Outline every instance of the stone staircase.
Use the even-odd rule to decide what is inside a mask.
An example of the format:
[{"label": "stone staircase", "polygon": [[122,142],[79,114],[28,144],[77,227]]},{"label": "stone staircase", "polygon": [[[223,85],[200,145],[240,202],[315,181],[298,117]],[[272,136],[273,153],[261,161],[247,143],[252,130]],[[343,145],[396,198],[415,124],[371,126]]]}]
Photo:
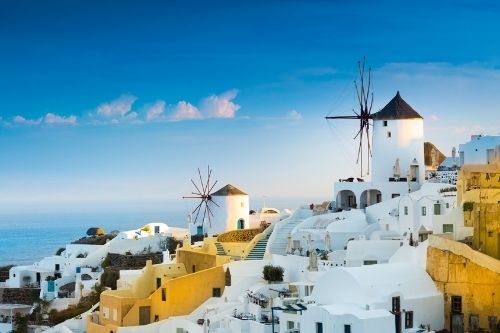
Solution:
[{"label": "stone staircase", "polygon": [[265,257],[264,256],[269,238],[272,233],[270,232],[269,232],[266,237],[257,242],[251,251],[245,259],[246,260],[261,260]]},{"label": "stone staircase", "polygon": [[306,210],[302,212],[297,212],[288,218],[277,223],[274,229],[273,236],[269,242],[267,250],[269,253],[281,255],[286,255],[286,250],[288,242],[288,237],[293,229],[307,218],[311,216],[310,211]]},{"label": "stone staircase", "polygon": [[217,255],[221,256],[226,255],[226,253],[224,249],[224,248],[220,242],[215,242],[214,244],[216,247],[217,251]]}]

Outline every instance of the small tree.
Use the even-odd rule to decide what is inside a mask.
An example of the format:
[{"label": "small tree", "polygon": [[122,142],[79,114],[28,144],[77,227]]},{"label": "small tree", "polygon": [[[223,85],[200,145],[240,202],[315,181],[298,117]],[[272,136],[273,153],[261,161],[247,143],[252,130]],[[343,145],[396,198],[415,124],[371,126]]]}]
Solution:
[{"label": "small tree", "polygon": [[281,266],[265,265],[263,269],[263,277],[266,281],[271,282],[279,282],[283,281],[283,278],[284,270]]},{"label": "small tree", "polygon": [[23,316],[18,313],[16,313],[13,319],[14,325],[14,329],[10,332],[13,333],[27,333],[28,331],[28,318],[27,316]]}]

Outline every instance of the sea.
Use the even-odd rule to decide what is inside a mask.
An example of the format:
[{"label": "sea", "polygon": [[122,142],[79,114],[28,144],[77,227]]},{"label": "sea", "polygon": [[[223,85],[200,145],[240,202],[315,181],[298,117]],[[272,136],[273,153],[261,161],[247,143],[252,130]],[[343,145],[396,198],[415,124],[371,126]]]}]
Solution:
[{"label": "sea", "polygon": [[[151,205],[115,205],[109,209],[105,209],[101,206],[97,209],[75,209],[67,211],[52,208],[48,211],[36,209],[18,210],[20,209],[0,210],[0,266],[11,264],[16,265],[28,265],[40,260],[45,257],[54,255],[58,249],[75,240],[85,237],[88,229],[92,227],[102,227],[106,232],[136,229],[148,223],[155,222],[161,222],[173,227],[187,227],[187,216],[191,205],[185,203],[181,204],[167,204],[159,205],[155,203]],[[266,206],[281,209],[287,208],[292,209],[300,205],[319,201],[311,199],[301,199],[295,198],[289,199],[277,198],[273,200],[267,200]],[[251,205],[251,209],[258,210],[263,205],[262,200]]]},{"label": "sea", "polygon": [[166,223],[170,226],[187,227],[186,211],[181,211],[153,212],[114,212],[72,213],[68,212],[60,213],[48,213],[0,214],[0,266],[11,264],[20,265],[31,264],[47,256],[55,254],[57,250],[66,244],[86,236],[86,231],[91,227],[102,227],[107,232],[115,230],[125,230],[136,229],[150,222],[161,222]]}]

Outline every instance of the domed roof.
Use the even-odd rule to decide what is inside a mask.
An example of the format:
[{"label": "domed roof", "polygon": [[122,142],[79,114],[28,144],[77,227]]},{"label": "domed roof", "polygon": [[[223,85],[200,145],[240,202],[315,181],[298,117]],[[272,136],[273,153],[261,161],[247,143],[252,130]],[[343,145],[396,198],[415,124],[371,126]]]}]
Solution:
[{"label": "domed roof", "polygon": [[423,119],[423,117],[416,112],[407,102],[403,100],[398,90],[396,95],[386,106],[376,113],[373,114],[373,120],[389,120],[410,119],[419,118]]},{"label": "domed roof", "polygon": [[434,295],[440,295],[431,278],[426,272],[424,268],[412,264],[402,263],[388,263],[384,264],[370,265],[358,267],[336,267],[326,272],[316,284],[311,296],[315,300],[317,304],[337,304],[344,303],[357,304],[361,305],[386,301],[389,297],[395,293],[401,293],[404,298],[416,298]]}]

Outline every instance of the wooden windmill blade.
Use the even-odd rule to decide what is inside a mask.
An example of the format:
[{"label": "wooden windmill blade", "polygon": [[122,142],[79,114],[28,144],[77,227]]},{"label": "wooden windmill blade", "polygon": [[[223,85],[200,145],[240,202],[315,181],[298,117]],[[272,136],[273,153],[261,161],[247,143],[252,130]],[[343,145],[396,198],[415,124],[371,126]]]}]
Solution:
[{"label": "wooden windmill blade", "polygon": [[201,223],[202,227],[207,217],[209,224],[211,227],[211,222],[214,215],[212,211],[209,206],[210,202],[219,207],[220,207],[212,198],[211,194],[213,189],[217,183],[217,179],[213,184],[210,184],[212,174],[212,170],[208,164],[207,169],[207,174],[204,178],[200,169],[201,168],[197,168],[199,181],[198,185],[193,179],[191,179],[194,189],[189,196],[183,196],[182,199],[192,199],[199,200],[199,202],[194,209],[190,213],[194,218],[194,224],[198,223],[198,217],[202,217]]},{"label": "wooden windmill blade", "polygon": [[354,138],[354,140],[359,139],[357,158],[356,163],[360,162],[360,173],[363,178],[363,146],[365,143],[362,137],[366,134],[365,139],[367,148],[366,152],[368,163],[367,174],[369,174],[369,168],[370,166],[369,161],[372,154],[370,139],[370,120],[373,119],[371,112],[373,104],[373,92],[371,92],[371,86],[372,82],[371,75],[371,68],[368,69],[368,81],[366,85],[365,74],[366,74],[365,69],[366,58],[364,57],[362,62],[358,62],[358,69],[360,85],[354,80],[354,84],[358,103],[359,103],[359,111],[357,112],[353,110],[354,115],[330,116],[324,118],[328,120],[338,120],[342,119],[351,120],[359,120],[359,129]]}]

